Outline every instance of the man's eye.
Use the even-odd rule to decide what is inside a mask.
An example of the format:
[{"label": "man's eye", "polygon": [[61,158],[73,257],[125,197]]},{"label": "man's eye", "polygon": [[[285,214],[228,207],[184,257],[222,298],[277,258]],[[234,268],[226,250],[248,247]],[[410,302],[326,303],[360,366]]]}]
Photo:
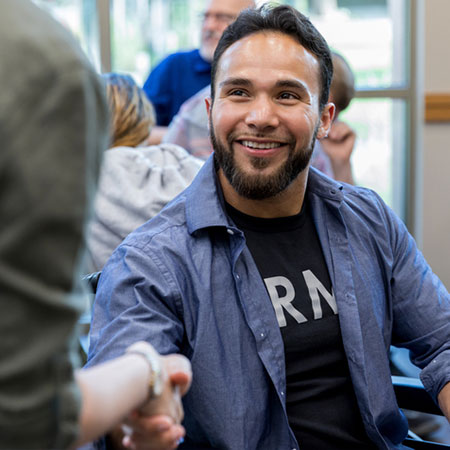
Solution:
[{"label": "man's eye", "polygon": [[237,89],[233,90],[232,90],[229,95],[236,96],[246,96],[246,94],[243,90]]},{"label": "man's eye", "polygon": [[285,100],[298,99],[298,96],[292,93],[288,92],[284,92],[280,94],[279,98]]}]

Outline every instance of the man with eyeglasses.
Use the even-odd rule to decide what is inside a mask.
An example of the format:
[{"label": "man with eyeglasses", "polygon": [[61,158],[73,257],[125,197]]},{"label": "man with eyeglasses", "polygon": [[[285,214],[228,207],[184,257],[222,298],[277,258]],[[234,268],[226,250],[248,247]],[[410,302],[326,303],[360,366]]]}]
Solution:
[{"label": "man with eyeglasses", "polygon": [[173,117],[178,111],[182,103],[206,86],[210,84],[211,78],[211,63],[216,46],[223,32],[229,24],[233,22],[242,9],[256,6],[253,0],[208,0],[204,11],[201,15],[202,23],[200,48],[189,51],[176,52],[168,56],[156,66],[147,79],[143,88],[155,108],[157,118],[156,127],[152,130],[151,143],[156,144],[160,142],[168,127]]}]

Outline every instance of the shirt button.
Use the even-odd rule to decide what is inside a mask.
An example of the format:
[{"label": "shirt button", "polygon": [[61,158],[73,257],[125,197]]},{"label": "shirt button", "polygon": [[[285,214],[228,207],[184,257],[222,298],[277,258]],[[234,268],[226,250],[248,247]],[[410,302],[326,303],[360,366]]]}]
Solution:
[{"label": "shirt button", "polygon": [[238,281],[240,278],[240,277],[237,273],[236,278]]},{"label": "shirt button", "polygon": [[260,334],[261,338],[264,338],[266,336],[264,335],[266,334],[262,333]]},{"label": "shirt button", "polygon": [[282,391],[280,392],[281,396],[284,396],[284,391]]},{"label": "shirt button", "polygon": [[227,229],[228,234],[233,235],[234,235],[234,231],[230,229]]}]

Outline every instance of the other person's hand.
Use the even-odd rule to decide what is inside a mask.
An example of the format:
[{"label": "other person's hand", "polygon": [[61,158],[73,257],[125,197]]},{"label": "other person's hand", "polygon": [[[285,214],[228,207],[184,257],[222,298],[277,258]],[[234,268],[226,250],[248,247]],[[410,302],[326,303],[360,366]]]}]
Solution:
[{"label": "other person's hand", "polygon": [[321,140],[321,145],[324,151],[330,159],[331,165],[333,170],[334,176],[336,180],[354,184],[350,158],[353,151],[356,138],[356,135],[354,131],[346,122],[337,121],[332,124],[327,138]]},{"label": "other person's hand", "polygon": [[189,388],[192,377],[190,362],[183,355],[174,355],[162,356],[158,355],[159,361],[162,370],[161,377],[164,383],[160,395],[151,397],[139,410],[132,413],[127,419],[122,427],[124,434],[122,441],[123,447],[137,450],[146,449],[170,450],[176,448],[184,436],[185,430],[180,424],[184,416],[181,400],[181,396],[185,394]]},{"label": "other person's hand", "polygon": [[342,164],[349,161],[354,147],[356,136],[355,132],[346,122],[337,121],[332,124],[327,138],[321,141],[322,146],[327,155],[338,164]]}]

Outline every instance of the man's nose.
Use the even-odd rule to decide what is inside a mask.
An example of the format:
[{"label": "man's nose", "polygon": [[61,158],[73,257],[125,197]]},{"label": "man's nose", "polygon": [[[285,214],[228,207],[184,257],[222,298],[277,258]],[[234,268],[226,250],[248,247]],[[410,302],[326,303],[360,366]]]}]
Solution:
[{"label": "man's nose", "polygon": [[276,107],[270,99],[265,97],[260,98],[256,99],[249,104],[249,109],[246,115],[245,122],[247,126],[259,129],[272,128],[276,128],[279,124],[279,118],[277,114]]}]

